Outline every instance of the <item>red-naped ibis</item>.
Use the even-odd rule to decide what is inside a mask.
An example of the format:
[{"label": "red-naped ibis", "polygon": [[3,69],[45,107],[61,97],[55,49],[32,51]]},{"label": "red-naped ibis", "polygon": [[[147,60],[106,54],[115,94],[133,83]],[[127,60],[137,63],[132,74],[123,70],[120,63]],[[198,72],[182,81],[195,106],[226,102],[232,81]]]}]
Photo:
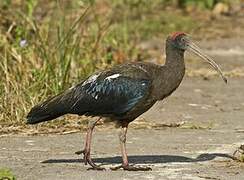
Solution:
[{"label": "red-naped ibis", "polygon": [[32,124],[38,123],[51,120],[66,114],[74,114],[100,117],[95,121],[90,121],[86,137],[85,149],[76,153],[83,154],[85,164],[89,163],[93,169],[100,170],[105,169],[96,165],[92,160],[90,155],[92,134],[94,128],[97,122],[103,117],[109,117],[118,124],[121,128],[119,136],[120,143],[123,162],[122,165],[115,169],[122,168],[125,170],[151,170],[147,167],[138,167],[129,165],[125,146],[128,124],[136,118],[148,110],[158,101],[162,100],[173,92],[180,84],[185,73],[184,54],[185,50],[189,50],[208,62],[221,76],[223,80],[227,83],[227,81],[219,67],[212,59],[203,53],[198,46],[194,44],[186,34],[181,32],[175,32],[166,39],[166,61],[164,65],[159,65],[143,62],[130,63],[114,66],[113,68],[95,73],[77,85],[50,99],[32,108],[27,117],[27,123]]}]

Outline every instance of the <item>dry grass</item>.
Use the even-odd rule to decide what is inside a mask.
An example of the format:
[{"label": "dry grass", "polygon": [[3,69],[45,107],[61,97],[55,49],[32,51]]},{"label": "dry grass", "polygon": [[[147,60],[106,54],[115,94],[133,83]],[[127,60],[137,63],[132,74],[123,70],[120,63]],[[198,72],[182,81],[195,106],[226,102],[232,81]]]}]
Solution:
[{"label": "dry grass", "polygon": [[[153,14],[154,8],[162,8],[164,7],[157,7],[157,2],[150,4],[150,6],[127,4],[121,2],[105,1],[100,1],[96,3],[88,3],[79,4],[80,1],[58,1],[54,2],[44,1],[28,1],[24,2],[14,1],[15,2],[4,8],[0,15],[1,19],[0,28],[0,82],[0,91],[1,95],[0,102],[0,121],[2,127],[9,126],[19,126],[24,124],[24,118],[32,106],[52,95],[56,94],[66,88],[79,81],[96,70],[102,68],[118,63],[122,63],[128,59],[134,61],[139,60],[140,54],[136,46],[138,39],[150,38],[153,33],[157,34],[162,28],[161,22],[167,23],[168,18],[160,19],[161,15],[157,15]],[[171,24],[164,31],[165,33],[183,27],[179,20]],[[182,29],[187,31],[193,23],[191,19],[187,17],[179,18],[190,25]],[[172,18],[177,17],[171,13],[167,13],[167,17]]]},{"label": "dry grass", "polygon": [[[8,127],[14,131],[17,127],[22,127],[25,132],[25,117],[32,106],[80,81],[96,70],[105,68],[114,64],[121,63],[128,61],[141,61],[151,56],[146,52],[141,50],[136,46],[141,41],[155,37],[165,38],[166,35],[173,31],[185,31],[189,33],[199,32],[202,28],[204,24],[189,16],[183,11],[169,5],[169,1],[156,0],[152,2],[146,1],[122,1],[107,0],[95,1],[63,0],[51,1],[45,0],[41,1],[33,0],[25,1],[13,0],[8,4],[9,1],[1,1],[0,24],[0,117],[0,127],[3,132],[8,131]],[[68,117],[52,123],[37,126],[40,128],[49,126],[54,128],[64,126],[72,123],[67,121]],[[201,72],[187,73],[190,75],[201,74]]]}]

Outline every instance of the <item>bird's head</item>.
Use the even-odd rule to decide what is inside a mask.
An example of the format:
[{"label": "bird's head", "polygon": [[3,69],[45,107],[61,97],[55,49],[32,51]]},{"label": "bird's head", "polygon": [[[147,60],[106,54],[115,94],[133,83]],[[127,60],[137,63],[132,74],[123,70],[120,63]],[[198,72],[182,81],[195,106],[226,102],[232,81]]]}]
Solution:
[{"label": "bird's head", "polygon": [[187,50],[187,42],[189,38],[188,37],[184,32],[175,32],[171,34],[168,38],[168,39],[172,44],[175,48],[179,49],[184,51]]},{"label": "bird's head", "polygon": [[202,51],[190,38],[186,33],[182,32],[174,32],[169,36],[167,40],[169,40],[174,47],[179,50],[184,51],[188,50],[193,53],[205,60],[218,72],[224,81],[226,83],[227,83],[227,79],[223,74],[220,68],[214,61],[214,60],[204,53]]}]

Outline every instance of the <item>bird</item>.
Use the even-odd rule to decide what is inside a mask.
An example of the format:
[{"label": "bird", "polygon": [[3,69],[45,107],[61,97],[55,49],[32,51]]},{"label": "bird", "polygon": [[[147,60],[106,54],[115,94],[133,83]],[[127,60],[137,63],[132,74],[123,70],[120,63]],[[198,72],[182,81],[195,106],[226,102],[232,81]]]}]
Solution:
[{"label": "bird", "polygon": [[108,118],[115,122],[120,129],[119,134],[119,139],[122,158],[122,165],[110,169],[114,170],[121,169],[131,171],[148,171],[152,168],[133,165],[129,164],[126,148],[126,136],[129,123],[151,108],[157,101],[160,101],[172,94],[179,86],[185,74],[184,52],[188,51],[192,52],[208,62],[221,76],[226,84],[227,80],[220,68],[213,59],[206,55],[191,39],[189,35],[183,32],[174,32],[166,38],[166,60],[163,65],[146,62],[132,62],[116,65],[108,69],[98,71],[83,80],[78,84],[51,98],[33,107],[27,115],[27,124],[34,124],[55,119],[66,114],[74,114],[94,117],[98,117],[97,119],[93,118],[89,121],[86,135],[85,146],[83,150],[75,152],[78,154],[83,154],[85,165],[89,164],[93,170],[103,170],[105,169],[94,163],[91,157],[91,143],[93,130],[97,123],[103,118]]}]

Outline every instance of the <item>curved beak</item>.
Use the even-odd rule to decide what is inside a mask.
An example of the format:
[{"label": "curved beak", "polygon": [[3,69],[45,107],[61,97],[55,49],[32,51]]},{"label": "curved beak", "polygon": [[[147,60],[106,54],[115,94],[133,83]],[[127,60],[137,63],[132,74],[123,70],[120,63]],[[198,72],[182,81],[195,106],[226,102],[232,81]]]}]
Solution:
[{"label": "curved beak", "polygon": [[218,72],[225,83],[227,83],[227,79],[223,74],[222,70],[220,68],[214,61],[214,60],[202,52],[202,50],[195,44],[188,39],[186,40],[187,42],[187,46],[188,46],[187,50],[189,50],[200,57],[205,60]]}]

